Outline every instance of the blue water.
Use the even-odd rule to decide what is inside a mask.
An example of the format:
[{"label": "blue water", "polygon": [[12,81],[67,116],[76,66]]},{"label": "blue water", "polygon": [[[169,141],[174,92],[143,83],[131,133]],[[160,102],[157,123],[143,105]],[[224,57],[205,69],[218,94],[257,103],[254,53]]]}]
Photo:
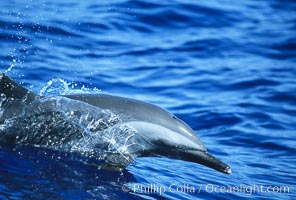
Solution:
[{"label": "blue water", "polygon": [[[211,153],[231,166],[232,174],[226,175],[197,164],[164,158],[139,158],[122,173],[104,171],[77,161],[74,155],[67,155],[57,158],[54,153],[46,149],[31,147],[0,146],[0,199],[181,199],[295,199],[296,182],[296,142],[296,4],[294,0],[243,1],[219,0],[196,1],[182,0],[144,1],[122,0],[96,1],[83,1],[65,0],[61,1],[3,0],[0,4],[0,70],[36,93],[47,95],[73,92],[104,93],[114,94],[138,99],[156,104],[168,110],[185,121],[194,129]],[[148,191],[133,190],[141,184],[147,188],[150,184],[157,187]],[[245,188],[239,191],[224,191],[229,185]],[[289,186],[289,191],[279,190],[280,186]],[[263,191],[251,189],[255,186],[263,186]],[[166,192],[161,192],[156,188],[166,188]],[[267,186],[272,186],[273,191],[267,191]],[[186,190],[187,186],[196,190]]]}]

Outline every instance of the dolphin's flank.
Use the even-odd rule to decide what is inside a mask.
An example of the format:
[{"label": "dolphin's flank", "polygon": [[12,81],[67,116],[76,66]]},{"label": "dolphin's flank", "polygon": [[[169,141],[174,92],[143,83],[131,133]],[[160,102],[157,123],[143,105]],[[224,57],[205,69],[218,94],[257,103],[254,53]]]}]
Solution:
[{"label": "dolphin's flank", "polygon": [[184,122],[160,107],[145,102],[123,97],[103,94],[87,94],[69,95],[53,97],[45,97],[39,96],[28,90],[17,83],[4,74],[0,74],[0,92],[1,96],[0,103],[1,108],[0,113],[0,143],[11,143],[17,145],[29,145],[40,146],[51,149],[68,152],[76,152],[82,155],[96,157],[101,160],[104,160],[102,167],[106,169],[119,170],[124,169],[138,157],[143,157],[162,156],[201,164],[226,174],[230,174],[231,170],[229,166],[208,153],[204,145],[193,130]]}]

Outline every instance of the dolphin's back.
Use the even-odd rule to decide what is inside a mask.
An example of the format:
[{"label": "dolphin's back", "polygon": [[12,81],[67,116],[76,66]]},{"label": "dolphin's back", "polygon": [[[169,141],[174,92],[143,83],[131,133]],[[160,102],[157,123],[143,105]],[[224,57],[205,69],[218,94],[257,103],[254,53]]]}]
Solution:
[{"label": "dolphin's back", "polygon": [[129,117],[124,120],[130,121],[139,120],[139,119],[151,122],[155,121],[155,114],[160,115],[163,117],[173,116],[163,109],[159,107],[145,102],[123,97],[116,96],[105,94],[97,94],[93,95],[85,94],[81,95],[66,95],[68,98],[85,102],[94,106],[104,109],[108,109],[114,113],[122,117],[123,115]]},{"label": "dolphin's back", "polygon": [[24,100],[25,103],[28,103],[34,100],[38,95],[28,90],[14,81],[4,74],[2,73],[0,73],[0,91],[1,95],[5,95],[5,98],[21,99]]},{"label": "dolphin's back", "polygon": [[[200,150],[206,150],[205,146],[191,128],[185,123],[181,120],[164,109],[152,104],[146,102],[128,98],[115,96],[106,94],[101,94],[91,95],[85,94],[83,95],[66,95],[66,97],[76,100],[82,101],[97,107],[104,109],[108,109],[112,112],[117,115],[126,122],[130,122],[135,121],[143,122],[160,125],[180,134],[199,145]],[[188,131],[184,131],[185,128]]]}]

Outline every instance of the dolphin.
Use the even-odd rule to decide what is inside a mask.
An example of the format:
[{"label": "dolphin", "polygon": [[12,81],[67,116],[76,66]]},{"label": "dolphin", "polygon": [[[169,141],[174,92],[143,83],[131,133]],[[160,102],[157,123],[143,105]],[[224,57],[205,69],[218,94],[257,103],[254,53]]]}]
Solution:
[{"label": "dolphin", "polygon": [[155,105],[145,102],[133,99],[105,94],[75,94],[52,97],[46,97],[40,96],[28,90],[1,72],[0,74],[0,143],[6,143],[20,145],[31,145],[44,147],[60,151],[77,152],[90,157],[98,157],[105,161],[101,168],[113,170],[121,170],[127,167],[138,157],[166,157],[200,164],[227,174],[231,174],[231,168],[226,164],[219,160],[209,153],[204,145],[193,130],[183,121],[167,111]]}]

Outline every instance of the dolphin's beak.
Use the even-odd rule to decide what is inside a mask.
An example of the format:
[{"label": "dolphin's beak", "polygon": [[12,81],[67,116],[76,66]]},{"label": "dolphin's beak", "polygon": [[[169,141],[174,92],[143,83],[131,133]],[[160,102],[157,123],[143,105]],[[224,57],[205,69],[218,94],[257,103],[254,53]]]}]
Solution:
[{"label": "dolphin's beak", "polygon": [[229,174],[231,173],[231,168],[226,164],[216,158],[207,152],[198,150],[189,150],[187,151],[185,156],[187,161],[198,163],[216,170],[224,173]]}]

